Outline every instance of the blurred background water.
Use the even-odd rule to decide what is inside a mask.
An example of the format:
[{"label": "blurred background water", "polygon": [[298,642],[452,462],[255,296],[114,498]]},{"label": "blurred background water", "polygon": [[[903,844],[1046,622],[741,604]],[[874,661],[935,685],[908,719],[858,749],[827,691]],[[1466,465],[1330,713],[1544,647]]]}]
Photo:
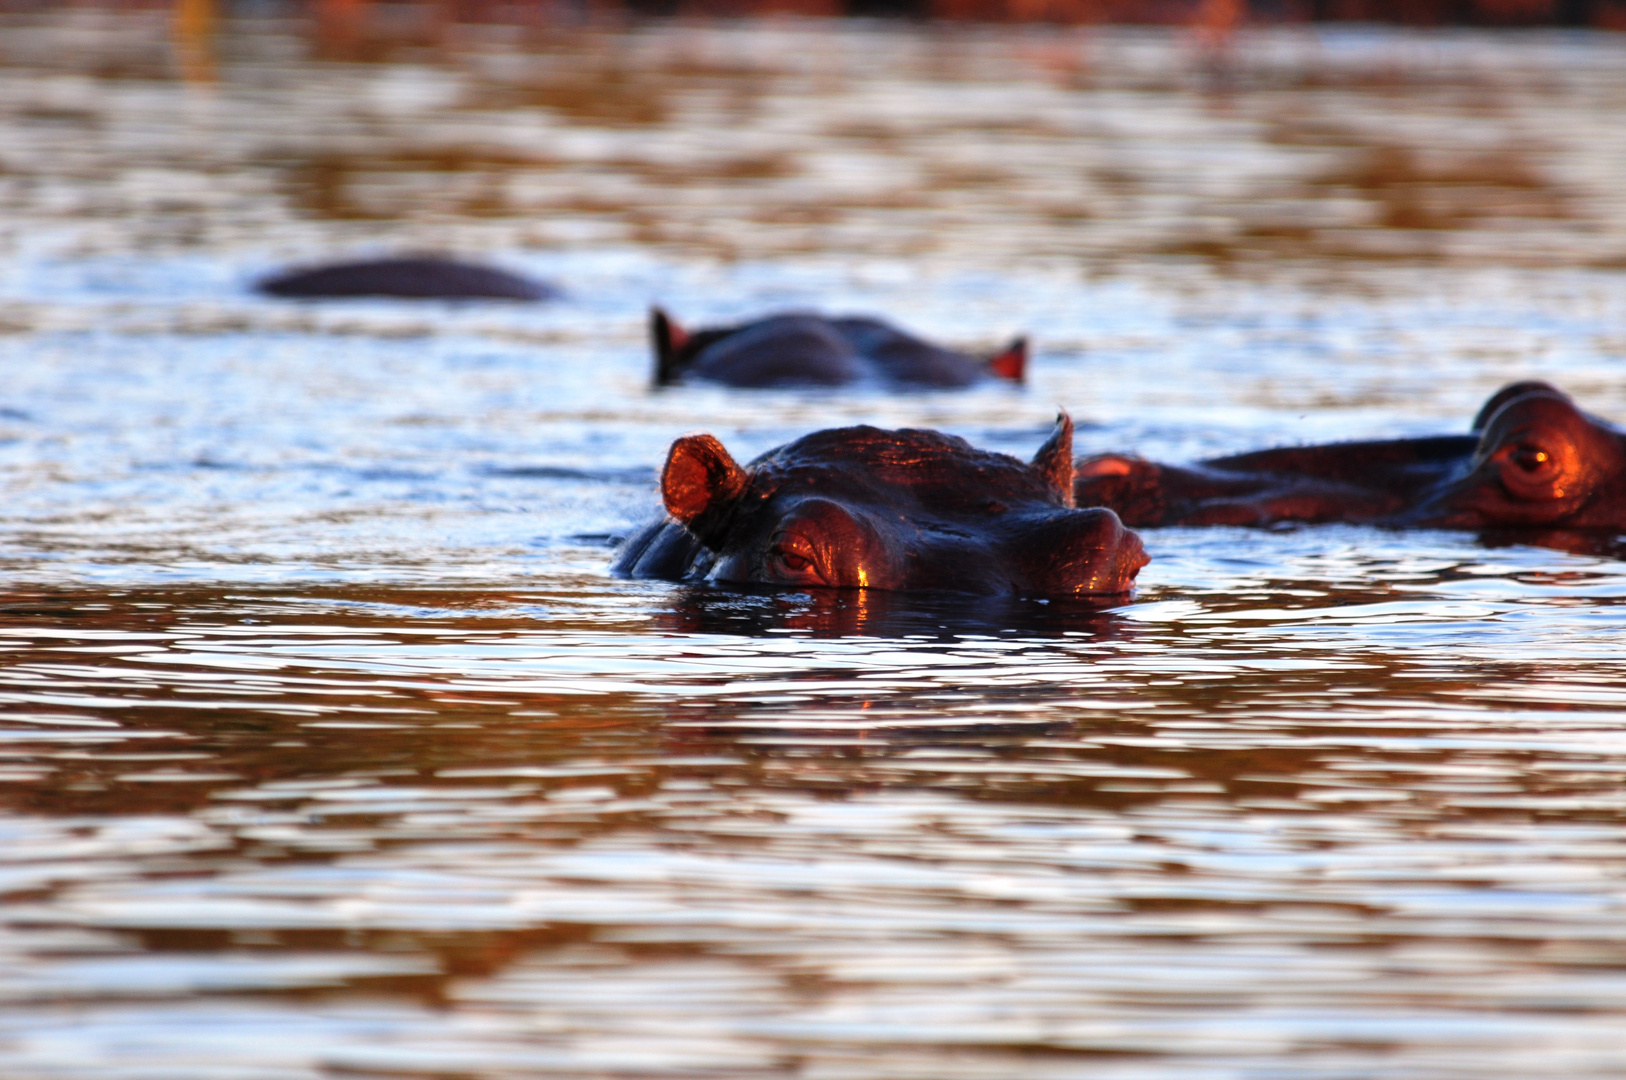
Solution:
[{"label": "blurred background water", "polygon": [[[1111,612],[879,595],[742,595],[609,577],[610,543],[654,512],[656,469],[674,435],[708,429],[745,457],[815,428],[857,422],[938,427],[1015,454],[1036,449],[1060,404],[1079,420],[1079,447],[1181,459],[1284,442],[1463,431],[1483,398],[1512,378],[1551,378],[1600,415],[1626,419],[1626,37],[1592,32],[1260,27],[1215,42],[1178,29],[773,20],[422,26],[421,9],[389,5],[334,59],[295,11],[245,8],[189,54],[168,12],[72,9],[0,14],[0,1071],[8,1078],[646,1077],[1615,1077],[1626,1071],[1626,569],[1615,551],[1571,553],[1444,532],[1149,530],[1140,602]],[[904,397],[652,388],[643,317],[652,300],[699,324],[790,306],[875,314],[968,349],[1032,334],[1030,385]],[[552,304],[272,301],[252,282],[288,263],[403,250],[445,250],[531,273],[567,290]]]}]

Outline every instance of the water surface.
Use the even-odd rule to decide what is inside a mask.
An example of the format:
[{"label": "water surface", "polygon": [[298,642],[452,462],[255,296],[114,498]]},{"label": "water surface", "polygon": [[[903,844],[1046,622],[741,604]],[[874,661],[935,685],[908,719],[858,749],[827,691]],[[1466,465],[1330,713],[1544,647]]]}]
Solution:
[{"label": "water surface", "polygon": [[[611,578],[609,542],[654,511],[656,467],[674,435],[710,429],[742,458],[832,423],[933,426],[1024,456],[1041,443],[1059,404],[1079,420],[1079,445],[1181,459],[1286,441],[1461,431],[1486,395],[1511,378],[1553,378],[1598,414],[1626,419],[1626,200],[1626,44],[1612,36],[1258,32],[1221,63],[1178,35],[784,23],[450,31],[438,42],[383,40],[372,63],[314,61],[298,23],[248,19],[225,26],[213,84],[183,81],[158,18],[75,12],[6,18],[0,38],[0,252],[0,1056],[7,1078],[652,1077],[1610,1077],[1626,1070],[1626,564],[1611,543],[1551,548],[1465,534],[1352,528],[1149,530],[1140,601],[1106,613],[1035,602],[731,593]],[[697,322],[788,306],[877,313],[967,348],[1033,334],[1032,385],[906,398],[651,388],[642,317],[652,299]],[[557,305],[296,304],[255,298],[249,283],[283,262],[407,246],[482,255],[564,285]]]}]

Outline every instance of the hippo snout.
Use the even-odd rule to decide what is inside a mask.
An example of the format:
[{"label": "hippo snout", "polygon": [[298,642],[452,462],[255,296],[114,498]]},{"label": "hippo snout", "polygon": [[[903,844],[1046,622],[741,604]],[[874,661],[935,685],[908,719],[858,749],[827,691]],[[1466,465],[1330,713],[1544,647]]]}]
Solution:
[{"label": "hippo snout", "polygon": [[1140,570],[1150,563],[1151,559],[1138,533],[1126,528],[1116,517],[1115,513],[1108,510],[1120,538],[1117,550],[1117,561],[1114,572],[1123,583],[1123,587],[1120,591],[1127,591],[1132,588]]},{"label": "hippo snout", "polygon": [[1013,568],[1017,569],[1019,591],[1048,596],[1107,597],[1127,596],[1132,593],[1137,574],[1150,560],[1138,535],[1126,527],[1112,510],[1101,508],[1065,511],[1032,524],[1010,539],[1007,550]]}]

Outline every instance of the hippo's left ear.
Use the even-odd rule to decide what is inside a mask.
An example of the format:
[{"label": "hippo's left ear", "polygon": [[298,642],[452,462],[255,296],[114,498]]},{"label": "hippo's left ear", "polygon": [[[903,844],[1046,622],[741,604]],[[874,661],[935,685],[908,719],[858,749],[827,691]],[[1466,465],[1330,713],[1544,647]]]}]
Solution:
[{"label": "hippo's left ear", "polygon": [[663,500],[668,512],[704,544],[716,551],[725,536],[730,513],[748,486],[749,478],[716,438],[708,434],[680,438],[672,445],[661,478]]},{"label": "hippo's left ear", "polygon": [[1053,490],[1063,506],[1074,507],[1074,467],[1072,450],[1073,436],[1073,423],[1065,410],[1058,413],[1055,429],[1033,457],[1032,466]]}]

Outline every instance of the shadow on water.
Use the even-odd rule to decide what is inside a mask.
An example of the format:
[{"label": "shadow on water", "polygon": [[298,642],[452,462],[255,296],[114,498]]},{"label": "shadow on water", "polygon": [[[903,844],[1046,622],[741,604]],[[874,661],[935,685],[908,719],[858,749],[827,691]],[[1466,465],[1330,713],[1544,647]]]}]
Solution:
[{"label": "shadow on water", "polygon": [[1626,562],[1626,537],[1612,530],[1510,529],[1481,531],[1477,536],[1478,542],[1488,549],[1504,548],[1525,545],[1573,554],[1594,556]]},{"label": "shadow on water", "polygon": [[1081,637],[1091,640],[1111,640],[1129,629],[1114,609],[1123,606],[1123,600],[1095,602],[1085,599],[1043,599],[975,596],[946,593],[901,593],[878,590],[812,590],[797,592],[742,588],[688,587],[678,588],[674,602],[657,617],[656,626],[663,630],[703,634],[735,634],[753,637],[775,634],[792,634],[823,638],[867,637],[904,638],[921,641],[953,641],[970,634],[1041,638]]}]

